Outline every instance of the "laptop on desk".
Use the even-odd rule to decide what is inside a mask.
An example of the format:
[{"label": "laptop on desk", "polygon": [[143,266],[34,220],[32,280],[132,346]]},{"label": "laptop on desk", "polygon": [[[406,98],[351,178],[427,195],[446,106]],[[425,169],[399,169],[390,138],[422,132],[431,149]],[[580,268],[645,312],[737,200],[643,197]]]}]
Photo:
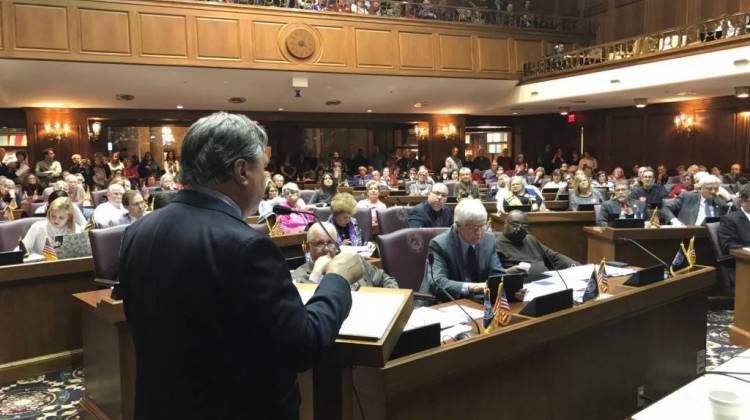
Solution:
[{"label": "laptop on desk", "polygon": [[0,266],[12,265],[19,264],[23,264],[23,251],[9,251],[7,252],[0,252]]},{"label": "laptop on desk", "polygon": [[79,233],[62,236],[56,236],[54,240],[55,244],[60,244],[54,249],[58,259],[65,259],[83,257],[92,255],[91,248],[87,232]]}]

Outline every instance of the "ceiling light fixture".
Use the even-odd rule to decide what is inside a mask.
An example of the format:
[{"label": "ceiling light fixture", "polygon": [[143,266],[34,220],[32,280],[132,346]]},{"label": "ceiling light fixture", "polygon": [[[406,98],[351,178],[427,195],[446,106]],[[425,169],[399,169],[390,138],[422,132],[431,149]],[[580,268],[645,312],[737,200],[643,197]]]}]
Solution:
[{"label": "ceiling light fixture", "polygon": [[569,114],[570,110],[570,108],[568,107],[559,107],[559,111],[560,115],[561,115],[565,116]]},{"label": "ceiling light fixture", "polygon": [[742,86],[742,87],[734,87],[735,95],[738,98],[746,98],[750,97],[750,87],[746,86]]},{"label": "ceiling light fixture", "polygon": [[418,102],[413,105],[414,108],[421,108],[425,106],[426,106],[426,104],[421,102]]},{"label": "ceiling light fixture", "polygon": [[330,106],[336,106],[341,104],[341,101],[337,99],[333,99],[325,102],[325,105]]},{"label": "ceiling light fixture", "polygon": [[278,108],[278,111],[284,111],[284,108],[280,108],[282,107]]},{"label": "ceiling light fixture", "polygon": [[367,113],[371,113],[374,111],[371,109],[367,109]]},{"label": "ceiling light fixture", "polygon": [[177,105],[176,108],[178,109],[182,109],[185,108],[181,105]]},{"label": "ceiling light fixture", "polygon": [[246,102],[246,98],[242,97],[232,97],[228,99],[228,103],[239,104]]},{"label": "ceiling light fixture", "polygon": [[116,100],[128,101],[132,101],[134,99],[134,95],[130,94],[116,94]]},{"label": "ceiling light fixture", "polygon": [[647,99],[645,98],[636,98],[633,100],[636,108],[645,108],[647,105]]}]

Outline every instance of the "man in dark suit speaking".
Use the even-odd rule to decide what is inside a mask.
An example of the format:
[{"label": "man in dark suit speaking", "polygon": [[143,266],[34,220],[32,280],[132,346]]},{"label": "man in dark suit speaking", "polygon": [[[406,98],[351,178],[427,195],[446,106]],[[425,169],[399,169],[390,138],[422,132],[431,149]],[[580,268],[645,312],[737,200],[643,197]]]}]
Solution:
[{"label": "man in dark suit speaking", "polygon": [[332,259],[313,297],[304,306],[291,279],[287,265],[280,251],[268,237],[251,228],[242,220],[257,207],[263,192],[264,150],[267,140],[264,130],[244,116],[217,112],[194,123],[183,140],[181,181],[185,187],[171,204],[139,220],[127,229],[123,238],[120,259],[120,291],[135,345],[137,369],[135,419],[297,419],[300,397],[295,374],[310,368],[333,342],[351,306],[350,285],[362,276],[362,261],[355,255],[339,255]]}]

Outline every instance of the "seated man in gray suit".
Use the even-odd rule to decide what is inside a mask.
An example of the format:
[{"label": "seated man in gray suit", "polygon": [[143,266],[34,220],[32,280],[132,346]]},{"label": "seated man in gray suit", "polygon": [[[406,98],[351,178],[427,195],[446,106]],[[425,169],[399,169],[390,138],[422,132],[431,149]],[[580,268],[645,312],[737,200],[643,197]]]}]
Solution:
[{"label": "seated man in gray suit", "polygon": [[750,184],[746,184],[740,189],[739,198],[740,209],[720,219],[719,240],[723,251],[727,253],[733,249],[738,249],[750,246]]},{"label": "seated man in gray suit", "polygon": [[612,199],[605,201],[601,206],[596,218],[596,225],[606,227],[612,219],[623,219],[627,218],[644,219],[649,217],[647,213],[646,204],[644,201],[630,199],[631,189],[628,181],[618,181],[615,185],[614,189],[615,195]]},{"label": "seated man in gray suit", "polygon": [[529,221],[526,214],[518,210],[512,210],[506,218],[503,232],[495,234],[497,248],[500,260],[508,272],[514,272],[527,271],[519,267],[520,263],[529,263],[528,274],[538,274],[550,270],[565,269],[580,263],[545,246],[532,235],[528,234]]},{"label": "seated man in gray suit", "polygon": [[431,265],[428,259],[420,292],[432,294],[442,301],[450,300],[444,293],[448,293],[455,298],[468,297],[484,292],[487,278],[505,273],[497,254],[494,235],[486,235],[487,227],[487,211],[479,199],[465,198],[455,207],[454,222],[452,228],[432,239],[429,245],[429,251],[434,257],[434,261]]},{"label": "seated man in gray suit", "polygon": [[[335,245],[319,224],[313,224],[308,230],[305,248],[309,255],[308,261],[293,271],[292,276],[295,283],[319,283],[326,271],[328,264],[333,258],[336,250]],[[372,287],[399,288],[398,284],[395,279],[382,270],[363,260],[364,269],[362,278],[350,285],[352,290],[357,290],[361,287]],[[330,222],[322,222],[331,237],[336,238],[336,229]]]},{"label": "seated man in gray suit", "polygon": [[720,185],[720,181],[715,175],[705,174],[697,179],[697,191],[687,191],[683,192],[674,200],[666,204],[663,210],[665,218],[673,225],[679,226],[694,225],[702,225],[706,217],[719,217],[725,214],[727,208],[725,199],[717,196]]}]

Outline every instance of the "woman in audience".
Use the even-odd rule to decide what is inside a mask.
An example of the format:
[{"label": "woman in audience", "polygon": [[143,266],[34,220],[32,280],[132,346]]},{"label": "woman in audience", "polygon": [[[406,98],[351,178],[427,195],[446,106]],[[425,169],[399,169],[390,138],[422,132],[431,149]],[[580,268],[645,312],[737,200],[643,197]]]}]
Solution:
[{"label": "woman in audience", "polygon": [[337,232],[336,242],[340,245],[360,246],[363,245],[362,240],[362,236],[360,228],[357,223],[356,219],[352,217],[356,212],[356,202],[352,195],[348,193],[338,193],[331,201],[331,215],[328,221],[334,225]]},{"label": "woman in audience", "polygon": [[524,177],[520,176],[515,176],[510,178],[508,190],[501,196],[498,194],[499,197],[497,206],[499,212],[507,212],[511,207],[525,206],[527,205],[531,207],[531,211],[547,210],[544,206],[543,199],[534,189],[528,188]]},{"label": "woman in audience", "polygon": [[490,192],[488,194],[489,198],[497,201],[501,204],[503,196],[507,193],[508,186],[510,178],[506,173],[502,173],[499,169],[497,178],[498,180],[491,188]]},{"label": "woman in audience", "polygon": [[370,209],[371,213],[372,224],[375,225],[377,224],[376,210],[385,210],[386,206],[379,198],[380,191],[380,187],[375,181],[371,181],[366,185],[367,194],[367,198],[359,201],[357,204],[357,208]]},{"label": "woman in audience", "polygon": [[138,174],[141,179],[146,179],[151,176],[159,176],[160,170],[157,162],[153,158],[151,152],[146,152],[143,157],[143,158],[138,166]]},{"label": "woman in audience", "polygon": [[563,150],[560,148],[558,148],[551,160],[553,167],[558,169],[561,168],[565,161]]},{"label": "woman in audience", "polygon": [[260,218],[264,219],[265,217],[273,212],[273,206],[277,204],[278,190],[272,182],[267,182],[264,192],[263,200],[259,203],[258,212]]},{"label": "woman in audience", "polygon": [[176,156],[174,151],[171,150],[166,152],[164,164],[164,169],[166,173],[171,175],[175,179],[179,179],[180,169],[180,163]]},{"label": "woman in audience", "polygon": [[459,172],[456,168],[455,170],[452,170],[450,174],[450,180],[448,181],[453,181],[458,182],[459,180]]},{"label": "woman in audience", "polygon": [[35,174],[28,174],[23,184],[23,191],[26,198],[29,202],[37,202],[42,200],[43,191],[43,187],[39,184],[38,179]]},{"label": "woman in audience", "polygon": [[596,175],[596,179],[592,183],[593,187],[598,188],[607,188],[608,191],[612,191],[614,188],[614,183],[608,179],[607,173],[603,171],[599,171]]},{"label": "woman in audience", "polygon": [[120,153],[118,152],[113,152],[110,159],[108,163],[107,163],[110,169],[110,170],[113,174],[117,172],[118,170],[123,171],[124,171],[124,165],[122,161],[120,159]]},{"label": "woman in audience", "polygon": [[684,191],[693,191],[694,187],[693,175],[686,171],[682,178],[682,182],[677,184],[673,187],[669,193],[668,198],[675,198]]},{"label": "woman in audience", "polygon": [[[281,198],[277,198],[276,204],[299,211],[307,211],[308,209],[304,201],[299,196],[299,188],[296,183],[289,182],[284,185],[282,189]],[[288,215],[277,215],[281,228],[285,234],[297,233],[305,230],[307,225],[315,220],[312,217],[304,214],[293,213]]]},{"label": "woman in audience", "polygon": [[448,168],[444,167],[440,170],[439,182],[444,182],[449,180],[450,178],[450,172]]},{"label": "woman in audience", "polygon": [[98,152],[94,154],[94,161],[92,167],[93,173],[94,189],[99,190],[106,189],[109,183],[109,179],[112,177],[112,172],[108,164],[106,163],[102,154]]},{"label": "woman in audience", "polygon": [[619,181],[626,181],[628,180],[626,176],[625,175],[623,168],[619,167],[615,167],[610,177],[613,184],[618,182]]},{"label": "woman in audience", "polygon": [[533,185],[541,189],[545,181],[545,171],[544,167],[540,166],[535,170],[531,185]]},{"label": "woman in audience", "polygon": [[140,177],[138,167],[133,162],[133,158],[127,157],[124,161],[124,169],[123,173],[126,178],[130,181],[132,185],[139,185],[140,181]]},{"label": "woman in audience", "polygon": [[515,161],[514,174],[519,175],[524,175],[528,168],[528,165],[523,154],[518,154],[516,157]]},{"label": "woman in audience", "polygon": [[337,187],[334,182],[333,177],[330,173],[325,173],[321,179],[319,186],[310,200],[309,204],[314,205],[322,205],[329,206],[332,198],[337,192]]},{"label": "woman in audience", "polygon": [[542,190],[553,189],[558,190],[563,189],[567,187],[567,183],[564,182],[562,178],[562,173],[558,168],[552,171],[551,180],[547,182],[542,186]]},{"label": "woman in audience", "polygon": [[396,173],[392,172],[390,168],[387,166],[383,168],[382,179],[385,181],[386,185],[389,190],[394,190],[398,189],[398,185],[399,181]]},{"label": "woman in audience", "polygon": [[334,165],[332,174],[336,185],[341,186],[348,187],[349,185],[348,181],[343,173],[340,165]]},{"label": "woman in audience", "polygon": [[32,224],[23,240],[24,245],[30,253],[42,254],[46,239],[50,244],[54,243],[55,237],[68,235],[82,232],[83,225],[76,224],[74,210],[77,207],[66,197],[58,197],[49,204],[49,212],[47,212],[46,220],[39,221]]},{"label": "woman in audience", "polygon": [[599,190],[594,189],[589,179],[585,176],[578,175],[573,178],[573,186],[569,198],[569,210],[573,211],[577,211],[580,205],[589,204],[601,204],[604,200]]}]

